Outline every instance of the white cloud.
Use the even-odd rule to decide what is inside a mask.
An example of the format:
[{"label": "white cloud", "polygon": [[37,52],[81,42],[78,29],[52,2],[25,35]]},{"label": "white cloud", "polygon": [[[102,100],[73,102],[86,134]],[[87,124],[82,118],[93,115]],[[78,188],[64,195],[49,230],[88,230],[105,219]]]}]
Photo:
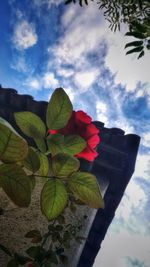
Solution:
[{"label": "white cloud", "polygon": [[[144,192],[140,186],[135,182],[133,176],[126,190],[126,192],[123,197],[120,205],[116,213],[116,218],[118,219],[123,218],[126,223],[127,221],[130,225],[130,221],[131,217],[134,217],[133,210],[140,209],[142,210],[147,200],[146,194]],[[132,224],[131,227],[132,229]]]},{"label": "white cloud", "polygon": [[134,174],[134,176],[139,177],[141,177],[146,180],[149,180],[150,168],[150,154],[146,154],[142,155],[138,154],[136,162],[136,166]]},{"label": "white cloud", "polygon": [[122,231],[118,234],[108,231],[104,241],[103,241],[100,253],[98,254],[95,262],[93,266],[94,267],[100,267],[98,266],[104,267],[109,266],[122,267],[126,267],[128,266],[126,260],[129,257],[139,259],[137,260],[142,261],[146,264],[145,265],[149,266],[150,258],[150,250],[149,252],[150,245],[150,241],[149,236],[128,233],[127,231]]},{"label": "white cloud", "polygon": [[[147,196],[144,191],[137,182],[136,178],[139,177],[144,180],[145,180],[149,181],[150,167],[150,155],[146,154],[142,155],[138,153],[136,163],[134,174],[129,184],[126,189],[125,193],[123,197],[120,205],[116,213],[116,218],[122,218],[127,222],[130,224],[130,219],[134,217],[134,210],[140,212],[141,209],[141,217],[142,215],[143,209],[145,205],[147,202]],[[137,224],[140,223],[136,220],[138,220],[135,215],[135,219]],[[143,227],[147,227],[144,224]],[[132,224],[131,227],[132,229]]]},{"label": "white cloud", "polygon": [[124,130],[125,132],[125,134],[131,134],[135,132],[133,131],[135,131],[133,126],[129,123],[128,119],[118,114],[118,119],[116,121],[112,120],[111,121],[111,122],[109,120],[109,126],[110,124],[111,123],[111,127],[116,127]]},{"label": "white cloud", "polygon": [[[114,222],[111,227],[112,228],[112,232],[115,231],[119,233],[121,228],[122,229],[126,229],[131,233],[138,233],[140,237],[140,235],[148,233],[149,231],[148,214],[145,214],[146,207],[148,203],[149,199],[149,197],[142,187],[141,187],[140,180],[143,184],[143,186],[145,181],[145,187],[148,180],[149,182],[150,166],[150,155],[144,154],[146,155],[142,155],[138,154],[135,170],[134,174],[130,181],[130,182],[127,187],[125,193],[117,210],[115,216]],[[139,177],[141,180],[136,179]]]},{"label": "white cloud", "polygon": [[39,89],[40,85],[39,81],[35,79],[33,79],[30,83],[30,85],[32,88]]},{"label": "white cloud", "polygon": [[[105,21],[103,16],[98,9],[96,4],[92,4],[89,8],[80,8],[78,5],[74,5],[74,8],[68,6],[61,19],[61,26],[64,33],[56,44],[48,49],[50,57],[49,61],[51,66],[52,59],[50,55],[54,55],[54,63],[56,70],[62,77],[67,78],[74,76],[74,82],[87,90],[94,82],[98,82],[101,86],[104,80],[101,74],[101,70],[104,66],[102,62],[104,50],[107,44],[109,49],[106,58],[105,64],[115,76],[115,83],[117,84],[121,83],[125,86],[127,93],[130,91],[137,91],[137,98],[142,94],[142,88],[136,88],[140,80],[145,86],[144,92],[150,95],[150,88],[145,83],[150,82],[150,77],[148,72],[148,68],[150,59],[149,53],[139,60],[132,58],[135,57],[131,55],[125,56],[124,44],[129,41],[124,37],[124,33],[117,32],[113,34],[108,27],[108,23]],[[93,66],[99,75],[82,79],[82,73],[88,72],[94,62],[88,58],[89,53],[96,53],[98,62]],[[70,69],[60,66],[71,65],[73,69]],[[109,85],[109,81],[105,81],[103,85],[107,86]]]},{"label": "white cloud", "polygon": [[96,106],[96,114],[97,112],[96,117],[96,119],[106,124],[108,123],[108,111],[106,103],[105,103],[101,101],[97,101]]},{"label": "white cloud", "polygon": [[19,56],[16,56],[16,54],[11,65],[11,69],[12,68],[16,70],[19,72],[28,73],[26,72],[31,72],[31,66],[28,65],[30,64],[27,64],[25,57],[23,55]]},{"label": "white cloud", "polygon": [[[134,133],[134,127],[133,127],[128,119],[124,117],[122,109],[122,103],[120,99],[120,95],[119,97],[116,90],[115,92],[115,88],[113,88],[111,94],[111,106],[109,102],[106,107],[106,103],[108,102],[101,101],[97,101],[96,106],[96,112],[97,118],[96,119],[101,121],[105,123],[105,127],[112,128],[110,127],[114,127],[119,128],[124,130],[126,135],[127,134]],[[114,120],[112,112],[112,106],[115,113],[115,120]]]},{"label": "white cloud", "polygon": [[[107,35],[105,36],[109,46],[109,49],[106,58],[106,66],[109,67],[112,72],[116,74],[115,80],[116,84],[120,83],[126,85],[126,88],[127,92],[134,91],[137,85],[138,81],[141,81],[141,83],[146,83],[146,82],[150,84],[150,77],[148,69],[149,69],[150,55],[149,51],[145,55],[145,56],[138,60],[137,59],[137,54],[127,55],[125,55],[126,51],[124,47],[126,43],[132,41],[131,37],[126,38],[123,33],[119,32],[116,32],[115,34],[111,32],[107,32]],[[150,88],[148,91],[149,95],[150,93]]]},{"label": "white cloud", "polygon": [[23,20],[17,23],[14,29],[14,33],[12,39],[12,41],[16,49],[20,50],[24,50],[30,47],[31,47],[37,43],[38,39],[38,37],[35,31],[35,28],[34,24],[27,22],[29,21]]},{"label": "white cloud", "polygon": [[143,145],[150,148],[150,132],[146,132],[148,133],[143,134],[142,143]]},{"label": "white cloud", "polygon": [[50,9],[52,5],[56,5],[57,6],[61,3],[65,1],[63,0],[33,0],[33,4],[38,7],[42,7],[41,6],[46,4],[48,8],[49,9]]},{"label": "white cloud", "polygon": [[72,103],[74,101],[75,95],[76,95],[74,90],[70,87],[65,88],[64,86],[65,91],[68,95]]},{"label": "white cloud", "polygon": [[[52,48],[49,48],[49,54],[53,53],[56,58],[56,63],[58,69],[61,64],[72,64],[74,67],[75,73],[78,73],[78,71],[84,72],[90,68],[92,62],[88,59],[88,53],[96,52],[100,62],[101,62],[103,49],[101,49],[104,42],[108,44],[108,52],[106,56],[105,64],[111,71],[115,76],[115,83],[118,84],[120,83],[125,86],[127,92],[132,91],[138,90],[137,86],[139,81],[144,84],[149,83],[150,85],[150,76],[148,70],[149,69],[150,53],[147,53],[144,57],[139,60],[136,59],[137,55],[125,55],[126,51],[124,48],[126,42],[132,41],[130,37],[124,37],[125,28],[123,33],[119,32],[113,33],[108,28],[108,23],[104,20],[103,16],[98,9],[96,4],[92,4],[89,9],[85,7],[81,9],[78,5],[75,5],[74,8],[68,6],[68,7],[62,17],[62,27],[64,34],[60,41],[57,45]],[[150,86],[145,86],[144,92],[150,95]],[[96,65],[97,70],[101,70],[101,65]],[[139,97],[138,95],[142,94],[142,91],[140,87],[141,92],[137,93],[137,97]],[[99,73],[99,79],[102,77]]]},{"label": "white cloud", "polygon": [[83,87],[83,91],[85,89],[87,90],[96,80],[99,73],[98,70],[95,69],[95,70],[82,71],[77,73],[75,73],[74,77],[74,81],[77,86],[77,87],[81,87],[81,90]]},{"label": "white cloud", "polygon": [[66,11],[63,15],[62,22],[63,20],[63,25],[65,28],[69,26],[67,25],[71,25],[69,24],[71,23],[76,19],[77,9],[75,8],[68,8],[67,13]]},{"label": "white cloud", "polygon": [[61,68],[57,68],[57,71],[58,75],[62,76],[62,77],[66,78],[70,77],[74,75],[74,70],[72,69],[67,69],[60,67]]},{"label": "white cloud", "polygon": [[43,87],[47,89],[48,88],[50,88],[55,89],[59,84],[58,80],[56,79],[54,73],[48,72],[44,74],[42,81]]},{"label": "white cloud", "polygon": [[24,84],[25,85],[30,88],[33,89],[37,90],[48,89],[53,89],[53,90],[57,87],[59,86],[59,82],[58,81],[55,77],[54,73],[50,72],[47,72],[45,73],[39,77],[40,76],[34,77],[29,77]]},{"label": "white cloud", "polygon": [[40,90],[41,88],[41,84],[40,79],[31,77],[27,79],[24,84],[26,86],[30,89],[30,88],[36,90]]},{"label": "white cloud", "polygon": [[[64,78],[71,78],[74,74],[74,79],[70,82],[74,82],[74,85],[79,86],[79,91],[77,92],[82,92],[89,89],[97,79],[100,74],[100,66],[95,65],[91,67],[91,61],[88,57],[88,53],[93,53],[98,50],[100,54],[104,47],[99,45],[103,44],[103,27],[99,27],[103,25],[103,21],[101,19],[100,12],[97,8],[97,6],[91,5],[90,9],[86,8],[81,9],[78,5],[75,5],[73,9],[68,6],[62,18],[62,28],[64,32],[63,36],[59,40],[53,47],[49,47],[48,51],[50,56],[49,62],[48,68],[51,68],[52,60],[56,69],[56,72]],[[89,20],[89,16],[92,22],[91,24]],[[101,53],[99,58],[102,58]],[[51,56],[53,54],[54,60]]]}]

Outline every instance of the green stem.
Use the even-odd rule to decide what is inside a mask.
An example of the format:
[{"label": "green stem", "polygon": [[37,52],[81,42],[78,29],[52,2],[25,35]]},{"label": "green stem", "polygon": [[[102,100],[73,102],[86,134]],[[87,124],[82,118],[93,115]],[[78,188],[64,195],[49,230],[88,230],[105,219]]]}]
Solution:
[{"label": "green stem", "polygon": [[51,178],[52,179],[57,177],[51,176],[46,176],[34,174],[33,176],[38,177],[47,178]]},{"label": "green stem", "polygon": [[67,182],[68,181],[68,177],[66,178],[67,179],[53,176],[46,176],[38,175],[34,174],[36,175],[33,174],[34,177],[49,178],[52,179],[60,179],[62,181]]}]

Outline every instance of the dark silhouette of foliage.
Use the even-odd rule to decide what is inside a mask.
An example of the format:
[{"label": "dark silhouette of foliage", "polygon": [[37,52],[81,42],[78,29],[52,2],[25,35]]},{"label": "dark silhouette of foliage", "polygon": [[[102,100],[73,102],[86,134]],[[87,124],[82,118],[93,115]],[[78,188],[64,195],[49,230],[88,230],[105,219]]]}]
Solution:
[{"label": "dark silhouette of foliage", "polygon": [[131,36],[139,40],[136,40],[126,44],[125,48],[131,47],[133,48],[126,53],[127,54],[135,53],[139,52],[138,59],[142,57],[145,53],[145,49],[150,50],[150,0],[97,0],[99,1],[91,0],[65,0],[65,4],[75,3],[79,3],[81,5],[79,6],[87,5],[91,2],[97,2],[98,8],[102,10],[105,18],[109,23],[109,27],[112,31],[117,32],[115,31],[120,30],[121,26],[122,23],[127,24],[129,31],[124,35],[128,36]]},{"label": "dark silhouette of foliage", "polygon": [[137,39],[139,39],[138,40],[131,42],[127,44],[126,44],[125,48],[131,47],[133,48],[126,53],[127,54],[135,53],[139,52],[138,59],[145,55],[145,49],[150,50],[150,18],[146,18],[142,20],[138,19],[140,20],[134,20],[130,23],[129,30],[130,31],[125,34],[127,36],[131,36]]}]

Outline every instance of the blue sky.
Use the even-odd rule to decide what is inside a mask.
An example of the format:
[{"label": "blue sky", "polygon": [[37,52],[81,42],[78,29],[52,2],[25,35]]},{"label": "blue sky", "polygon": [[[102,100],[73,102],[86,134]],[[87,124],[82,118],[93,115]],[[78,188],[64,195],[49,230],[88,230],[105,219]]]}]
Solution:
[{"label": "blue sky", "polygon": [[93,120],[99,120],[105,123],[106,127],[118,127],[123,129],[128,133],[136,133],[142,137],[134,175],[128,186],[118,210],[93,267],[106,267],[110,266],[121,267],[150,267],[150,145],[150,76],[148,71],[149,67],[150,57],[148,53],[138,61],[135,55],[125,56],[124,44],[130,40],[124,34],[126,30],[125,25],[119,33],[111,33],[105,20],[95,4],[91,4],[89,8],[81,8],[77,5],[65,7],[62,0],[26,0],[22,1],[16,0],[0,1],[0,82],[3,86],[17,89],[19,93],[32,95],[37,100],[48,100],[54,89],[60,86],[64,88],[73,102],[75,110],[82,109],[92,116]]}]

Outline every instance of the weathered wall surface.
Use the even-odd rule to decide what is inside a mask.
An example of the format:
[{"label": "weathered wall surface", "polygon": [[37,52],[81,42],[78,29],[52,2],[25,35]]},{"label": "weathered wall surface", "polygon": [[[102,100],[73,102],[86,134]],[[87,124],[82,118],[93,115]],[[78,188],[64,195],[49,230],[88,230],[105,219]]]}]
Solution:
[{"label": "weathered wall surface", "polygon": [[[27,248],[32,245],[31,244],[28,238],[24,238],[25,234],[31,230],[35,229],[40,230],[40,232],[44,234],[47,230],[49,223],[45,217],[41,214],[39,201],[41,188],[43,183],[42,182],[38,182],[32,196],[32,200],[29,208],[19,208],[14,205],[8,198],[2,190],[0,190],[0,204],[4,211],[3,215],[0,215],[0,242],[5,246],[11,250],[12,248],[16,252],[20,253],[24,253]],[[94,218],[96,211],[91,209],[87,207],[81,206],[78,210],[74,216],[71,212],[65,212],[65,216],[67,223],[77,223],[77,219],[82,219],[83,215],[87,215],[89,217],[83,223],[83,230],[80,231],[80,236],[88,237],[87,236],[90,228]],[[70,249],[66,249],[66,254],[69,259],[69,264],[68,266],[72,267],[76,267],[76,263],[81,253],[83,246],[78,243],[73,241]],[[5,254],[0,250],[0,267],[6,267],[8,260],[11,258]],[[57,267],[62,267],[62,263],[61,265]]]}]

